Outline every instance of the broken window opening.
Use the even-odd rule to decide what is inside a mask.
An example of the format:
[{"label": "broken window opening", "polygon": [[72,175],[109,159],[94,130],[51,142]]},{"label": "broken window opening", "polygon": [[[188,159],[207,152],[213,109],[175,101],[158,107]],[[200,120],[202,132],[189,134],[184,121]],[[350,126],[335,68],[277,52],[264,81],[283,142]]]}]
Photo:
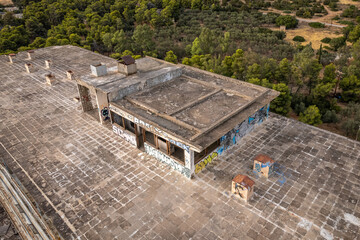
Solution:
[{"label": "broken window opening", "polygon": [[112,111],[111,112],[111,119],[112,123],[114,123],[120,126],[120,127],[125,128],[124,122],[124,118],[116,113]]},{"label": "broken window opening", "polygon": [[136,134],[135,125],[133,122],[127,119],[124,119],[124,121],[125,129],[135,134]]},{"label": "broken window opening", "polygon": [[144,142],[145,142],[151,145],[156,148],[155,136],[154,134],[143,129]]}]

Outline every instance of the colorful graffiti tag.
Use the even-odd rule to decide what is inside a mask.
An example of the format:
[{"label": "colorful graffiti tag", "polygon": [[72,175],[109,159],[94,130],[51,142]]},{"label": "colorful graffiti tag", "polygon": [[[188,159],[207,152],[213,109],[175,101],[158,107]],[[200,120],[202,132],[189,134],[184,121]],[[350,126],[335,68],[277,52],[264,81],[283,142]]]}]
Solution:
[{"label": "colorful graffiti tag", "polygon": [[219,147],[205,158],[203,161],[198,163],[195,167],[195,173],[197,174],[216,158],[222,154],[227,149],[238,142],[258,124],[262,123],[266,119],[268,115],[268,108],[269,107],[265,106],[259,110],[254,114],[246,120],[239,124],[233,129],[220,138],[220,147]]},{"label": "colorful graffiti tag", "polygon": [[198,173],[203,169],[210,163],[215,159],[217,158],[218,154],[217,152],[214,152],[212,153],[206,157],[203,161],[196,165],[195,170],[196,175]]},{"label": "colorful graffiti tag", "polygon": [[191,177],[190,170],[177,162],[164,153],[160,151],[145,143],[144,144],[145,152],[154,157],[160,161],[170,166],[175,170],[179,172],[185,176],[189,178]]},{"label": "colorful graffiti tag", "polygon": [[114,125],[111,127],[113,128],[113,132],[121,137],[133,145],[137,146],[136,136],[132,134],[128,133],[122,129]]},{"label": "colorful graffiti tag", "polygon": [[104,107],[101,111],[101,116],[102,116],[104,121],[108,120],[109,118],[109,111],[107,107]]}]

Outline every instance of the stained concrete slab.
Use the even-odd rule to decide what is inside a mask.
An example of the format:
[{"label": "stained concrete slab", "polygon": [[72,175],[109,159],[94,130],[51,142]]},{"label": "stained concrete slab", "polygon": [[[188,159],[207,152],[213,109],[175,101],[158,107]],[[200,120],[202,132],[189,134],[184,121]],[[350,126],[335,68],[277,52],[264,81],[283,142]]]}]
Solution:
[{"label": "stained concrete slab", "polygon": [[[39,76],[26,74],[22,64],[8,64],[6,56],[0,56],[0,109],[0,156],[24,185],[50,223],[55,226],[65,239],[81,238],[86,239],[281,239],[357,239],[360,234],[360,227],[356,224],[360,216],[360,144],[344,137],[273,114],[270,118],[223,155],[208,166],[190,181],[115,135],[108,129],[81,112],[80,103],[72,100],[77,96],[76,83],[64,80],[53,86],[47,86]],[[253,198],[246,204],[230,194],[231,180],[236,174],[247,174],[256,182]],[[268,179],[254,175],[252,171],[253,159],[259,153],[267,154],[277,162],[275,173]],[[54,73],[65,78],[69,62],[58,59],[54,64]],[[41,64],[46,57],[34,61]]]}]

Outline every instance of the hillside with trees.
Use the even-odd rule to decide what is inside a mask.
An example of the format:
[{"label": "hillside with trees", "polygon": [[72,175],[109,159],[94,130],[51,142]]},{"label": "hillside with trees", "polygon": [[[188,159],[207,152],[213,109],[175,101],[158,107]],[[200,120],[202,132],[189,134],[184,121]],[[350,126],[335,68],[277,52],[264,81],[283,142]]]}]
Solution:
[{"label": "hillside with trees", "polygon": [[39,1],[17,0],[13,3],[20,8],[24,18],[16,18],[12,12],[5,12],[0,21],[0,53],[3,54],[57,45],[75,45],[110,56],[117,59],[124,55],[132,55],[136,58],[147,55],[163,59],[174,63],[178,62],[241,80],[271,88],[281,92],[280,96],[272,102],[271,110],[277,113],[354,138],[358,133],[360,122],[360,23],[359,8],[350,7],[342,12],[343,16],[353,20],[342,31],[341,36],[324,40],[324,46],[314,50],[311,44],[302,46],[300,42],[292,44],[284,40],[286,33],[282,31],[272,30],[281,26],[295,29],[299,23],[295,16],[272,13],[264,14],[258,10],[270,7],[284,10],[301,11],[326,14],[318,2],[277,1],[267,2],[263,1],[207,0],[154,0],[150,1],[132,0],[58,0],[45,0]]}]

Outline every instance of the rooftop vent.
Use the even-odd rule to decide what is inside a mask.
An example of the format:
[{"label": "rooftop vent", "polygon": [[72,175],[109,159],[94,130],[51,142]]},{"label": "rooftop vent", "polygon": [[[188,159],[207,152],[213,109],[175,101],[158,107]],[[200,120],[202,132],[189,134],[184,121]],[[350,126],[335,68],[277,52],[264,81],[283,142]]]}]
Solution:
[{"label": "rooftop vent", "polygon": [[49,69],[52,64],[52,61],[50,60],[45,60],[45,65],[46,69]]},{"label": "rooftop vent", "polygon": [[123,74],[128,75],[135,74],[137,71],[137,67],[134,58],[133,58],[129,55],[125,56],[123,56],[118,62],[118,72]]},{"label": "rooftop vent", "polygon": [[31,60],[32,59],[31,55],[33,55],[31,54],[35,52],[32,50],[28,50],[30,51],[27,51],[28,56],[28,60]]},{"label": "rooftop vent", "polygon": [[107,69],[106,65],[99,63],[94,64],[90,65],[92,74],[93,75],[97,77],[103,76],[107,74]]},{"label": "rooftop vent", "polygon": [[49,73],[45,75],[46,81],[47,84],[49,85],[53,85],[55,82],[55,75],[51,73]]},{"label": "rooftop vent", "polygon": [[26,65],[25,63],[25,68],[27,73],[31,73],[33,68],[33,65],[31,63],[27,63]]},{"label": "rooftop vent", "polygon": [[8,55],[9,59],[9,62],[12,63],[13,63],[13,60],[16,56],[17,55],[13,53]]},{"label": "rooftop vent", "polygon": [[74,80],[74,72],[70,70],[69,70],[65,73],[67,73],[67,76],[68,80]]}]

